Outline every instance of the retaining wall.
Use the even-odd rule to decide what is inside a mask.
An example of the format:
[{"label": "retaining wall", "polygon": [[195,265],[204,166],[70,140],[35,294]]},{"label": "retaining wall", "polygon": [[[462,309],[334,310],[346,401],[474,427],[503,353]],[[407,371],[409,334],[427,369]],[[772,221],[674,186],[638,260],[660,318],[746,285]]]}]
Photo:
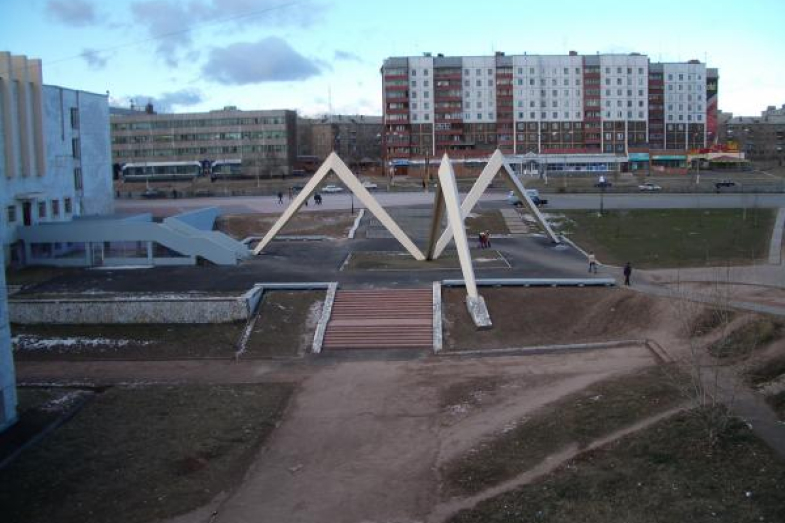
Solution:
[{"label": "retaining wall", "polygon": [[9,315],[11,323],[30,324],[48,323],[61,324],[119,324],[150,323],[226,323],[247,320],[260,296],[263,289],[255,287],[242,295],[224,296],[183,294],[146,294],[78,295],[35,297],[12,297],[9,301]]}]

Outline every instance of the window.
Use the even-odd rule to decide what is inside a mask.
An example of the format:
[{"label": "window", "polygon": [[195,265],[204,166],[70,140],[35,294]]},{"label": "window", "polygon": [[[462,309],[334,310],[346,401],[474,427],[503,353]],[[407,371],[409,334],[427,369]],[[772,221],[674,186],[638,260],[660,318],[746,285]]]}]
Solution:
[{"label": "window", "polygon": [[427,112],[424,116],[424,120],[426,121],[430,121],[429,120],[430,115]]},{"label": "window", "polygon": [[476,106],[477,104],[477,108],[482,108],[482,101],[477,101]]},{"label": "window", "polygon": [[569,72],[568,68],[565,67],[563,70],[564,74],[567,75],[569,74]]},{"label": "window", "polygon": [[554,111],[553,113],[552,111],[552,118],[554,119],[558,119],[558,113]]},{"label": "window", "polygon": [[59,217],[60,213],[60,201],[58,200],[52,200],[51,203],[51,207],[52,217],[55,218]]},{"label": "window", "polygon": [[493,86],[493,80],[491,79],[488,80],[488,84],[489,88],[491,86]]},{"label": "window", "polygon": [[523,80],[522,78],[518,78],[517,81],[517,85],[519,85],[519,86],[523,85]]},{"label": "window", "polygon": [[40,202],[38,202],[38,214],[39,218],[46,218],[47,214],[47,208],[45,200]]},{"label": "window", "polygon": [[429,91],[426,91],[422,94],[424,94],[424,98],[429,98]]},{"label": "window", "polygon": [[416,70],[414,69],[412,70],[411,71],[411,76],[416,76],[417,74]]},{"label": "window", "polygon": [[477,68],[479,69],[476,69],[475,74],[479,76],[480,74],[481,76],[481,69]]},{"label": "window", "polygon": [[77,167],[75,168],[74,169],[74,185],[75,189],[79,191],[83,189],[83,185],[82,172],[81,168]]},{"label": "window", "polygon": [[417,97],[417,93],[416,91],[412,91],[411,93],[411,97],[412,99],[416,99]]},{"label": "window", "polygon": [[72,141],[72,157],[75,158],[80,158],[80,139],[78,138],[73,138]]},{"label": "window", "polygon": [[477,79],[476,81],[476,85],[477,87],[481,87],[482,85],[482,81],[481,79]]},{"label": "window", "polygon": [[488,75],[492,75],[493,73],[493,69],[489,68],[487,71]]},{"label": "window", "polygon": [[535,79],[531,78],[529,80],[529,85],[535,85]]},{"label": "window", "polygon": [[411,82],[411,86],[416,88],[417,84],[416,80],[412,80]]},{"label": "window", "polygon": [[429,72],[428,68],[423,70],[423,75],[426,76],[428,76]]},{"label": "window", "polygon": [[622,74],[622,69],[621,67],[617,67],[617,74]]},{"label": "window", "polygon": [[481,113],[477,113],[477,119],[480,120],[482,119],[482,115]]},{"label": "window", "polygon": [[519,75],[523,74],[523,68],[521,67],[518,68],[518,73]]},{"label": "window", "polygon": [[470,82],[469,80],[465,80],[464,82],[464,86],[466,87],[470,87]]},{"label": "window", "polygon": [[470,74],[470,70],[469,69],[465,69],[464,71],[464,75],[467,76],[471,75]]},{"label": "window", "polygon": [[429,102],[424,102],[423,105],[423,109],[425,110],[429,110]]},{"label": "window", "polygon": [[638,69],[638,74],[643,74],[643,69],[644,68],[640,67]]},{"label": "window", "polygon": [[7,215],[8,223],[15,223],[17,218],[16,217],[16,207],[15,205],[11,205],[7,207]]},{"label": "window", "polygon": [[417,109],[417,102],[412,102],[411,104],[411,108],[415,110]]},{"label": "window", "polygon": [[71,108],[70,110],[70,114],[71,128],[74,129],[78,129],[80,124],[79,119],[79,109],[77,108]]},{"label": "window", "polygon": [[423,81],[423,86],[428,88],[429,84],[428,80],[424,80],[426,81]]},{"label": "window", "polygon": [[493,119],[493,113],[489,112],[488,115],[488,119],[491,120]]}]

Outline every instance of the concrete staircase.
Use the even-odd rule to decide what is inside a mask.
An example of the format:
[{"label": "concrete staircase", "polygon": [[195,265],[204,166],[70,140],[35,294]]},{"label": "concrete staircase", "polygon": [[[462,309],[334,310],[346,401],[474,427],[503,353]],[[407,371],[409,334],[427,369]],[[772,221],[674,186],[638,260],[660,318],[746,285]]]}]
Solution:
[{"label": "concrete staircase", "polygon": [[383,289],[361,290],[339,290],[336,294],[329,323],[326,330],[323,347],[327,350],[358,349],[431,349],[433,345],[433,328],[432,289]]}]

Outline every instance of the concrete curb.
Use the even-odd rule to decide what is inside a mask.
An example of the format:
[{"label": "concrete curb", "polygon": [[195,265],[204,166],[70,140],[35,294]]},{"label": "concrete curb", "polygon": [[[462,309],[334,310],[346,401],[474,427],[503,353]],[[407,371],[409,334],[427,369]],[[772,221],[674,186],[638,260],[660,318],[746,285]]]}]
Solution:
[{"label": "concrete curb", "polygon": [[[521,286],[525,287],[546,286],[552,287],[569,286],[575,286],[579,287],[590,286],[612,286],[616,285],[615,279],[607,278],[501,278],[476,279],[477,286]],[[465,286],[464,280],[452,279],[441,281],[442,286]]]},{"label": "concrete curb", "polygon": [[333,282],[329,284],[325,301],[323,307],[322,314],[316,329],[312,349],[313,353],[318,354],[321,352],[326,331],[327,324],[330,318],[338,286],[338,282]]},{"label": "concrete curb", "polygon": [[349,232],[347,236],[348,239],[354,239],[361,220],[364,216],[365,212],[365,209],[360,209],[352,227]]},{"label": "concrete curb", "polygon": [[572,344],[554,345],[543,345],[524,347],[518,347],[495,349],[458,351],[443,352],[438,355],[441,357],[454,357],[458,358],[467,357],[492,357],[536,354],[546,354],[564,352],[577,352],[581,351],[616,348],[633,345],[640,346],[645,344],[645,340],[635,339],[633,340],[623,340],[604,342]]},{"label": "concrete curb", "polygon": [[442,305],[441,290],[441,283],[436,280],[433,284],[433,351],[436,355],[442,350],[443,345]]}]

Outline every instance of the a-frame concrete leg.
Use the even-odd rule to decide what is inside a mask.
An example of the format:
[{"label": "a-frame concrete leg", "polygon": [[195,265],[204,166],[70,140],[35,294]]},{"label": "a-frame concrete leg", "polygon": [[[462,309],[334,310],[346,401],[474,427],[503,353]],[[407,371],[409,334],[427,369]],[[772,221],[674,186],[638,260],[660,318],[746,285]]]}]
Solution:
[{"label": "a-frame concrete leg", "polygon": [[467,308],[477,328],[490,328],[492,324],[483,298],[478,294],[471,256],[465,231],[464,222],[459,203],[459,194],[453,170],[448,156],[445,153],[438,171],[439,184],[448,218],[448,226],[452,231],[466,288],[467,296],[466,300]]},{"label": "a-frame concrete leg", "polygon": [[421,261],[425,259],[424,255],[377,201],[350,170],[334,151],[325,161],[310,180],[268,232],[254,250],[254,254],[259,254],[272,240],[288,222],[310,196],[314,193],[321,181],[333,171],[338,177],[358,198],[365,206],[388,230],[416,260]]},{"label": "a-frame concrete leg", "polygon": [[426,257],[428,261],[435,259],[434,253],[436,245],[437,237],[439,232],[444,209],[444,201],[440,185],[437,186],[434,192],[434,207],[427,252]]},{"label": "a-frame concrete leg", "polygon": [[[543,228],[550,239],[555,243],[561,243],[560,239],[554,232],[537,207],[533,203],[526,193],[525,188],[509,166],[500,150],[497,149],[492,156],[461,205],[461,213],[464,220],[470,213],[495,177],[500,174],[511,188],[532,213],[537,221]],[[438,258],[452,239],[452,230],[448,227],[443,232],[437,243],[433,258]]]}]

